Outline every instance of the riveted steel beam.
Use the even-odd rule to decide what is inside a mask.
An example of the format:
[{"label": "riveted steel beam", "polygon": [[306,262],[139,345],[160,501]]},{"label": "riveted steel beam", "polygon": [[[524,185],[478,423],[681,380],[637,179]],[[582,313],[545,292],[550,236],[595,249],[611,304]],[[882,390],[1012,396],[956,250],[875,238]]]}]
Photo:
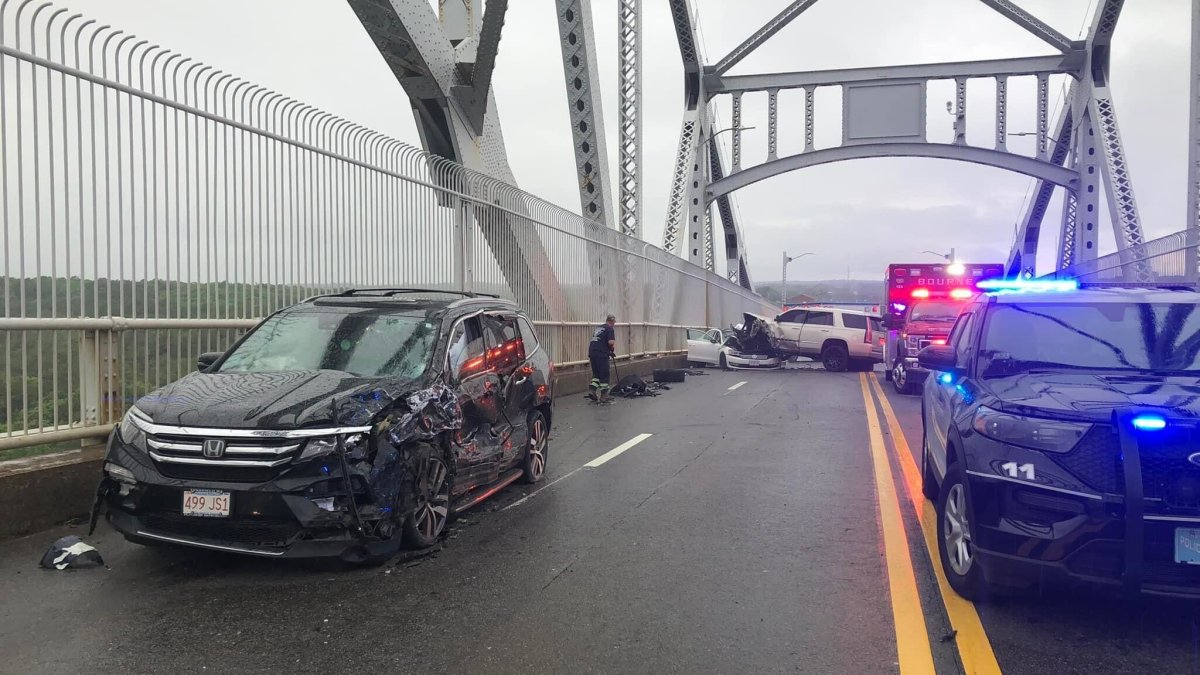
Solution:
[{"label": "riveted steel beam", "polygon": [[642,15],[641,0],[619,0],[618,17],[619,91],[620,95],[619,112],[619,149],[620,172],[619,179],[620,229],[624,234],[638,238],[642,238],[642,211],[641,190],[642,144],[641,134],[642,126],[641,84],[642,64]]},{"label": "riveted steel beam", "polygon": [[714,74],[719,75],[727,71],[755,50],[802,13],[815,4],[817,0],[794,0],[791,4],[774,17],[719,61],[713,69]]},{"label": "riveted steel beam", "polygon": [[557,17],[577,173],[582,216],[612,228],[613,219],[610,206],[608,159],[605,141],[602,105],[590,0],[556,0]]},{"label": "riveted steel beam", "polygon": [[1073,42],[1068,38],[1010,0],[980,0],[985,4],[1045,42],[1064,53],[1071,51],[1074,47]]},{"label": "riveted steel beam", "polygon": [[1066,74],[1078,75],[1085,62],[1083,51],[1077,51],[1070,54],[972,61],[795,72],[728,76],[705,75],[705,89],[710,95],[751,91],[768,91],[774,89],[791,89],[865,82],[881,82],[1004,76]]}]

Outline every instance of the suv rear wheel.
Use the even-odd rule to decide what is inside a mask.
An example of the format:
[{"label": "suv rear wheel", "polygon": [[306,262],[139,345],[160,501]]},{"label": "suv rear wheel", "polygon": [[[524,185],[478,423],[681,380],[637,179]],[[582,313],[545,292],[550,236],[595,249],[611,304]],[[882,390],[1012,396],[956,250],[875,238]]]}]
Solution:
[{"label": "suv rear wheel", "polygon": [[530,484],[536,483],[542,480],[545,474],[548,447],[549,427],[544,414],[539,410],[534,410],[529,415],[528,421],[529,439],[521,467],[523,471],[521,479],[523,483]]},{"label": "suv rear wheel", "polygon": [[824,367],[827,371],[836,372],[842,372],[846,370],[849,362],[849,358],[847,349],[843,344],[834,343],[825,346],[822,350],[821,355],[821,359]]}]

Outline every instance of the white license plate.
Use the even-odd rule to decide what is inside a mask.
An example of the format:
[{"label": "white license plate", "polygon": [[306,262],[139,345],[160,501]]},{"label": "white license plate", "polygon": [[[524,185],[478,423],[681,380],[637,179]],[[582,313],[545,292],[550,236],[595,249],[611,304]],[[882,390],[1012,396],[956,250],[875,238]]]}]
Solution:
[{"label": "white license plate", "polygon": [[183,516],[226,517],[230,516],[231,493],[217,490],[185,490],[183,493],[182,512]]}]

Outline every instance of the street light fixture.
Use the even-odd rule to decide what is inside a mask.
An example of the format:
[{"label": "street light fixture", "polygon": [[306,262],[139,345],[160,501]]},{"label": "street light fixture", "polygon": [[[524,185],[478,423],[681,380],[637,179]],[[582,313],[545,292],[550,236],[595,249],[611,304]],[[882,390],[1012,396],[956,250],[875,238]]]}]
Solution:
[{"label": "street light fixture", "polygon": [[789,257],[785,250],[782,255],[782,277],[781,304],[786,308],[787,300],[787,265],[791,262],[799,258],[813,254],[809,252],[802,253],[795,256]]},{"label": "street light fixture", "polygon": [[947,268],[947,272],[952,275],[961,275],[965,273],[965,267],[956,261],[955,249],[951,248],[949,253],[947,254],[927,250],[922,252],[945,258],[949,263]]},{"label": "street light fixture", "polygon": [[727,132],[736,130],[743,131],[751,130],[757,128],[754,126],[744,126],[740,127],[730,127],[713,133],[709,140],[714,139],[719,135]]}]

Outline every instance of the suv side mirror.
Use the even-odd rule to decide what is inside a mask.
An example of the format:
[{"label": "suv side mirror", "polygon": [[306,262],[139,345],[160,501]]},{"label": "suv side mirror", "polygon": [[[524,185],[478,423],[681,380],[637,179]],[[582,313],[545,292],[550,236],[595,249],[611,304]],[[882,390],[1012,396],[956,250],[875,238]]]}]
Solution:
[{"label": "suv side mirror", "polygon": [[200,354],[197,359],[197,370],[202,372],[206,371],[223,356],[223,352],[210,352]]},{"label": "suv side mirror", "polygon": [[919,351],[917,358],[921,367],[930,370],[946,372],[957,372],[957,355],[955,349],[948,345],[930,345]]}]

